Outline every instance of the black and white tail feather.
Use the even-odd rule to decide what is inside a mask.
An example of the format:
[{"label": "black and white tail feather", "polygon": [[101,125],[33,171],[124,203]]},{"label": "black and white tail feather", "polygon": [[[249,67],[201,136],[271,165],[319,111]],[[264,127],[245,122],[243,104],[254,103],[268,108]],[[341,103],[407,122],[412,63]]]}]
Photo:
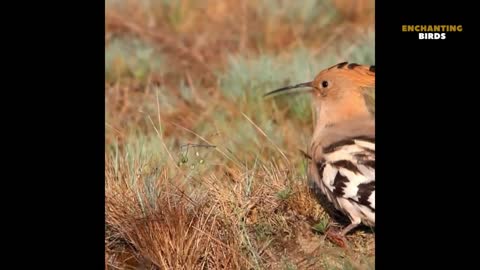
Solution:
[{"label": "black and white tail feather", "polygon": [[[355,137],[344,139],[331,144],[323,148],[323,154],[321,160],[317,160],[310,165],[315,167],[316,175],[310,175],[311,184],[318,195],[321,195],[321,199],[328,201],[335,211],[339,211],[348,217],[351,223],[342,232],[344,235],[361,223],[373,227],[375,226],[375,137]],[[332,211],[333,209],[326,209]]]}]

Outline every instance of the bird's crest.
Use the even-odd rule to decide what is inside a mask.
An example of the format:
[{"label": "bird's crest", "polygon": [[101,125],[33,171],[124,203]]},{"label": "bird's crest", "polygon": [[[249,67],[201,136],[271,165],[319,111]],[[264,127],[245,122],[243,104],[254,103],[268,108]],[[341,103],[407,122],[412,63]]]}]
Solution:
[{"label": "bird's crest", "polygon": [[342,62],[342,63],[337,64],[328,68],[327,70],[330,70],[334,68],[341,69],[345,68],[352,70],[356,68],[357,67],[361,67],[363,68],[368,67],[369,72],[375,73],[375,65],[368,66],[364,65],[360,65],[355,63]]},{"label": "bird's crest", "polygon": [[337,74],[340,76],[345,76],[351,79],[357,83],[361,87],[371,88],[375,86],[375,65],[362,65],[355,63],[342,62],[342,63],[337,64],[326,69],[321,72],[316,76],[316,80],[322,77],[323,74],[328,73],[332,73]]},{"label": "bird's crest", "polygon": [[316,78],[320,78],[324,72],[339,72],[339,74],[347,76],[352,79],[361,87],[364,98],[368,109],[372,115],[375,115],[375,65],[361,65],[354,63],[343,62],[330,67],[319,74]]}]

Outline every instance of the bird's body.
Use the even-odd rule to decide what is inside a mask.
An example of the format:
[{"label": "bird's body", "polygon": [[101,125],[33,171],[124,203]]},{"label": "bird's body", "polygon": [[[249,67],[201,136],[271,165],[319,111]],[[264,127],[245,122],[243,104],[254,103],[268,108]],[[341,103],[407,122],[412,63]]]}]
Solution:
[{"label": "bird's body", "polygon": [[375,88],[375,70],[374,66],[340,63],[319,73],[313,81],[295,86],[283,88],[272,92],[278,92],[293,88],[307,86],[312,88],[312,94],[315,110],[315,126],[308,154],[311,158],[308,167],[308,178],[311,187],[321,200],[324,208],[341,213],[350,220],[350,224],[343,229],[341,236],[346,234],[361,223],[371,227],[375,226],[375,119],[364,92]]},{"label": "bird's body", "polygon": [[[345,214],[350,220],[351,224],[344,229],[344,234],[361,223],[370,226],[375,226],[375,137],[374,132],[366,130],[366,132],[339,134],[334,132],[336,139],[328,143],[313,143],[311,149],[313,156],[308,167],[308,176],[311,187],[319,197],[323,197],[324,206],[327,208],[332,208]],[[325,129],[326,136],[333,135],[329,133],[328,128]],[[374,125],[370,128],[374,129]],[[330,202],[331,206],[327,206]]]}]

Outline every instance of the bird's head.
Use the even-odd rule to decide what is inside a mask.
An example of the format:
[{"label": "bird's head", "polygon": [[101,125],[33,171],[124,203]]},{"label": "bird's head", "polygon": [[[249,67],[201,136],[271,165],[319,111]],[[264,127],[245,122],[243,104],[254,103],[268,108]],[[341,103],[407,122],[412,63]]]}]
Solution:
[{"label": "bird's head", "polygon": [[317,123],[319,127],[333,123],[361,117],[370,117],[375,115],[374,95],[375,85],[375,66],[361,65],[353,63],[349,64],[347,62],[343,62],[328,68],[318,73],[313,81],[302,83],[296,85],[284,87],[270,92],[263,96],[268,96],[279,93],[283,93],[296,88],[304,88],[312,94],[314,105],[315,105],[316,115],[321,115],[322,122]]},{"label": "bird's head", "polygon": [[359,64],[343,62],[321,71],[312,81],[284,87],[270,92],[263,96],[268,96],[280,93],[284,93],[289,90],[306,87],[307,91],[311,92],[316,102],[331,101],[335,102],[344,99],[353,94],[362,94],[367,89],[375,88],[375,66],[359,65]]}]

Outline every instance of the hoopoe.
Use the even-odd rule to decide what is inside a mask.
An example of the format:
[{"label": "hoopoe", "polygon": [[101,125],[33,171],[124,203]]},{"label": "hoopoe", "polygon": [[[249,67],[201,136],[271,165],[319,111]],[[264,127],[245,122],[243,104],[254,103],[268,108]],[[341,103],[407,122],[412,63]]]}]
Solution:
[{"label": "hoopoe", "polygon": [[316,193],[324,207],[343,214],[350,219],[350,224],[341,231],[339,236],[343,237],[353,229],[362,223],[371,227],[375,227],[375,118],[370,91],[374,90],[375,84],[375,66],[360,65],[353,63],[343,62],[320,72],[313,81],[285,87],[269,92],[265,96],[300,87],[308,87],[312,94],[315,113],[315,126],[308,153],[309,160],[308,171],[308,178],[310,186]]}]

